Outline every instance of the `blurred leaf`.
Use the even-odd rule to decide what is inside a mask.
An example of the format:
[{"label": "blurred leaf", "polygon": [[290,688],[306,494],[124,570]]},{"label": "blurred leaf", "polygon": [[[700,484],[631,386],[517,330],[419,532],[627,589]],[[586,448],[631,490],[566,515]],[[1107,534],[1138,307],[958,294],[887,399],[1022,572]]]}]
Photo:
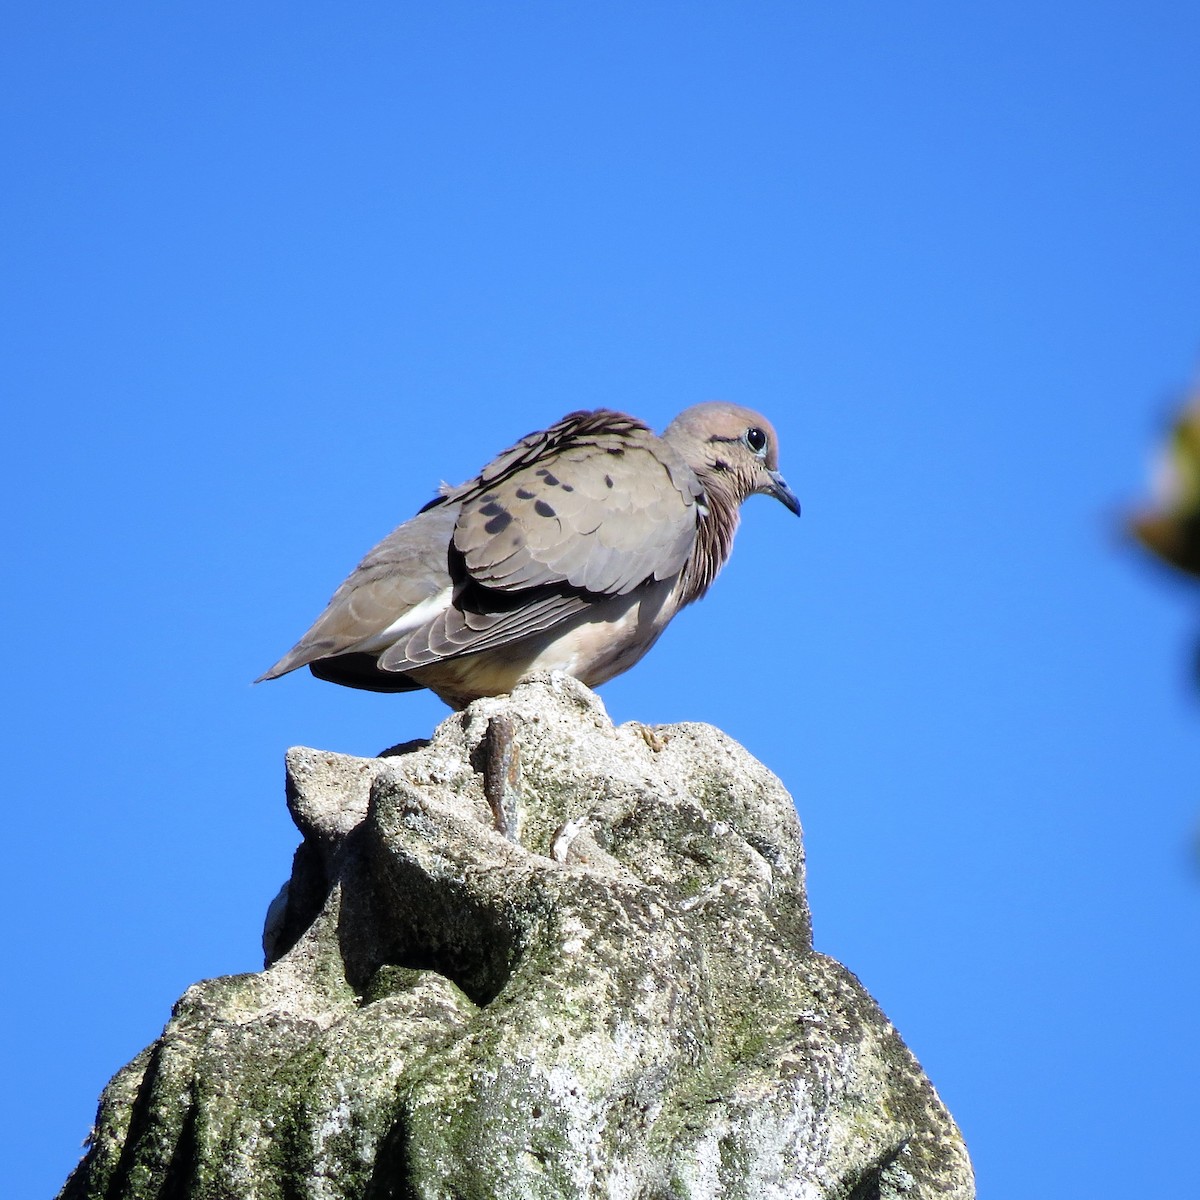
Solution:
[{"label": "blurred leaf", "polygon": [[1174,424],[1157,466],[1153,480],[1156,506],[1133,514],[1129,521],[1129,528],[1140,544],[1161,560],[1193,576],[1200,576],[1200,391],[1189,401]]}]

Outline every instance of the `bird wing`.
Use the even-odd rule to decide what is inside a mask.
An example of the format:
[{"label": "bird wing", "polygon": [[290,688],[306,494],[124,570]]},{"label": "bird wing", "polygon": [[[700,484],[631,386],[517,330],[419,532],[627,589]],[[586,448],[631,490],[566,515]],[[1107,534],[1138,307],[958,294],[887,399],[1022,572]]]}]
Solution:
[{"label": "bird wing", "polygon": [[626,595],[643,584],[677,576],[694,548],[702,489],[694,473],[676,451],[634,418],[606,410],[572,414],[543,432],[532,434],[498,457],[472,482],[448,494],[445,502],[457,505],[450,568],[456,582],[454,604],[434,615],[426,625],[398,639],[379,659],[382,669],[401,671],[450,657],[487,650],[544,631],[612,597]]},{"label": "bird wing", "polygon": [[554,584],[564,584],[600,595],[625,594],[649,578],[663,579],[678,574],[693,546],[700,486],[693,473],[674,450],[634,419],[604,411],[572,415],[544,432],[539,450],[498,475],[490,467],[462,499],[453,540],[470,578],[482,586],[508,591]]}]

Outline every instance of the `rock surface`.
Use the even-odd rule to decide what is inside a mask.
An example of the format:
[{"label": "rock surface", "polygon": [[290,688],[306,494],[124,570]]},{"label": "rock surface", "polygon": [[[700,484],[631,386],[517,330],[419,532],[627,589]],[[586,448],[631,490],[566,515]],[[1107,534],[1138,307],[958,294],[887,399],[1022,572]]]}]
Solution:
[{"label": "rock surface", "polygon": [[60,1194],[63,1200],[157,1198],[488,1200],[595,1197],[659,1200],[974,1196],[971,1168],[959,1131],[894,1029],[848,970],[812,951],[800,828],[790,799],[774,776],[720,732],[703,725],[613,727],[593,693],[556,674],[447,718],[429,743],[412,743],[375,760],[297,749],[288,753],[288,804],[303,835],[290,884],[269,914],[264,972],[199,982],[182,996],[162,1037],[115,1076],[105,1091],[88,1153]]}]

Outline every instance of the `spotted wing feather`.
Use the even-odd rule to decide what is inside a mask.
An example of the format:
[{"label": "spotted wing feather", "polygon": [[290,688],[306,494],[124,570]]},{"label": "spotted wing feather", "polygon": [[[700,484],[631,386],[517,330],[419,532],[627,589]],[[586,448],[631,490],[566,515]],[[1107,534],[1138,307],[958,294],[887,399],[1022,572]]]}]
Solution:
[{"label": "spotted wing feather", "polygon": [[700,484],[682,458],[641,423],[622,414],[601,410],[572,414],[540,434],[531,435],[489,464],[476,480],[450,492],[446,500],[458,506],[451,559],[456,581],[455,601],[423,627],[403,636],[380,655],[382,669],[401,672],[449,658],[491,649],[542,633],[587,610],[599,598],[626,594],[649,579],[668,579],[681,571],[695,543]]},{"label": "spotted wing feather", "polygon": [[605,411],[577,414],[550,428],[541,452],[528,458],[516,469],[492,478],[485,472],[478,487],[462,498],[453,543],[463,559],[465,573],[477,584],[507,592],[553,584],[566,585],[598,595],[624,595],[649,579],[664,579],[679,574],[694,544],[700,485],[682,458],[638,421]]}]

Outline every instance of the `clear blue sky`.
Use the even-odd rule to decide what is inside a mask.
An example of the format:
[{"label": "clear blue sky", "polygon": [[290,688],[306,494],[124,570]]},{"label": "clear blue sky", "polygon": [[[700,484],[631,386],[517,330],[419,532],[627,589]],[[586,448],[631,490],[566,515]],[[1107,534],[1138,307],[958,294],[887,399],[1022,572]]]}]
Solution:
[{"label": "clear blue sky", "polygon": [[1189,854],[1200,804],[1200,706],[1187,674],[1200,619],[1194,597],[1120,544],[1116,514],[1142,494],[1150,452],[1200,350],[1200,14],[1179,1],[918,3],[10,5],[1,19],[5,433],[5,847],[9,922],[3,995],[4,1194],[45,1198],[66,1178],[108,1076],[158,1034],[176,997],[197,978],[258,968],[261,921],[298,841],[284,808],[282,754],[293,743],[364,754],[429,731],[445,712],[432,697],[375,697],[297,677],[248,685],[297,637],[362,551],[428,499],[438,481],[464,479],[510,440],[577,407],[616,405],[661,426],[684,405],[718,396],[763,409],[775,422],[804,518],[753,499],[731,565],[709,598],[683,615],[644,663],[601,693],[616,720],[710,720],[747,744],[792,790],[806,829],[817,945],[854,969],[901,1030],[964,1130],[985,1195],[1063,1198],[1178,1194],[1193,1173],[1200,1055],[1200,874]]}]

